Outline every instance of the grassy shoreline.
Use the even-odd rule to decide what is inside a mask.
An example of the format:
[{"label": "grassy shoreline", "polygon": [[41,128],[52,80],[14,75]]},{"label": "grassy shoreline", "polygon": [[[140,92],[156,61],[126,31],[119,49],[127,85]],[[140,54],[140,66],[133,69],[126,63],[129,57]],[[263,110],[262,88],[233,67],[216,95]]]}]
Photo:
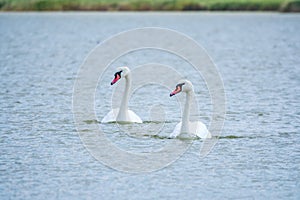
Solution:
[{"label": "grassy shoreline", "polygon": [[201,11],[199,10],[208,11],[270,11],[293,12],[300,12],[300,0],[0,0],[0,11]]}]

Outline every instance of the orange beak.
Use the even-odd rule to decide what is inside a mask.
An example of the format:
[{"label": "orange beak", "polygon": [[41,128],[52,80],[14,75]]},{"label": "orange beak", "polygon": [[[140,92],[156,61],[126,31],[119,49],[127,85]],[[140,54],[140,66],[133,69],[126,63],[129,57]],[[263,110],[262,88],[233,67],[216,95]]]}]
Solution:
[{"label": "orange beak", "polygon": [[121,77],[119,74],[116,74],[115,77],[111,83],[111,85],[115,84]]},{"label": "orange beak", "polygon": [[177,85],[175,90],[174,91],[170,93],[170,97],[173,96],[178,93],[182,91],[180,90],[182,90],[180,86]]}]

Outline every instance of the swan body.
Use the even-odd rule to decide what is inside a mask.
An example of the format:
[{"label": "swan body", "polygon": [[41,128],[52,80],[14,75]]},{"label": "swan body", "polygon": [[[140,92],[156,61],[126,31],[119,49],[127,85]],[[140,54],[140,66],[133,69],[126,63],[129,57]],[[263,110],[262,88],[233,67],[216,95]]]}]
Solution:
[{"label": "swan body", "polygon": [[122,77],[124,77],[126,81],[125,86],[125,92],[122,99],[121,104],[119,108],[113,109],[102,119],[101,123],[117,122],[120,123],[142,123],[142,121],[139,116],[132,111],[128,109],[128,102],[129,94],[131,86],[131,73],[128,67],[118,67],[116,74],[115,72],[115,77],[111,83],[111,85],[115,84]]},{"label": "swan body", "polygon": [[134,123],[141,123],[143,122],[137,114],[136,114],[131,110],[127,110],[127,114],[128,118],[126,120],[118,119],[117,118],[119,112],[119,108],[117,108],[112,110],[102,119],[101,123],[108,123],[112,122],[129,123],[127,122]]},{"label": "swan body", "polygon": [[211,134],[210,133],[206,127],[207,126],[200,121],[196,121],[194,122],[189,122],[190,131],[190,133],[187,133],[181,132],[181,130],[182,122],[178,123],[175,127],[173,131],[170,135],[171,138],[177,138],[175,137],[184,138],[191,138],[191,136],[195,136],[201,138],[211,138]]},{"label": "swan body", "polygon": [[175,137],[184,138],[190,138],[191,136],[195,136],[201,138],[211,138],[211,135],[207,128],[205,124],[204,124],[200,121],[196,121],[192,122],[189,120],[190,110],[190,106],[192,98],[194,94],[193,86],[191,82],[187,80],[182,80],[176,85],[176,89],[169,95],[172,96],[180,92],[185,92],[186,94],[186,100],[184,108],[182,117],[182,121],[176,125],[173,131],[170,136],[170,137],[175,138]]}]

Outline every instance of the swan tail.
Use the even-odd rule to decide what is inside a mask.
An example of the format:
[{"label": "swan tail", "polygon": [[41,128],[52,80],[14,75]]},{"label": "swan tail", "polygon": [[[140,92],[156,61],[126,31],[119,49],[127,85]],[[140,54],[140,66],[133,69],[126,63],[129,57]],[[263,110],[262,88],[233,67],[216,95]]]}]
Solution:
[{"label": "swan tail", "polygon": [[128,110],[128,111],[130,122],[137,123],[143,123],[143,122],[139,116],[131,110]]}]

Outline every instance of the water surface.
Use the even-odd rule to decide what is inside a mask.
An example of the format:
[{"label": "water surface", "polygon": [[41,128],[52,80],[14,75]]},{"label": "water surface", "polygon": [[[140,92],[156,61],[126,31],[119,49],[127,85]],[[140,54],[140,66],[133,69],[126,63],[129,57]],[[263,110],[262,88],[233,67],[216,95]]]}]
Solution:
[{"label": "water surface", "polygon": [[[300,14],[256,13],[125,13],[44,13],[40,14],[0,13],[0,95],[1,118],[0,123],[0,191],[1,199],[68,199],[72,198],[79,199],[95,198],[100,199],[200,199],[231,199],[235,198],[256,199],[299,199],[300,195],[300,152],[299,147],[300,95],[300,36]],[[84,59],[95,46],[114,34],[130,29],[147,26],[163,27],[179,31],[193,38],[205,48],[216,64],[223,79],[227,98],[227,114],[222,136],[211,153],[203,159],[198,156],[202,141],[197,139],[188,151],[179,159],[170,166],[152,173],[138,174],[123,173],[105,166],[91,156],[80,140],[74,125],[72,111],[72,98],[73,86],[77,72]],[[200,120],[209,125],[211,109],[209,96],[204,82],[187,69],[189,65],[177,58],[164,52],[149,50],[135,53],[116,60],[107,71],[104,80],[109,83],[106,90],[97,87],[96,103],[97,118],[101,119],[111,108],[101,105],[101,95],[111,96],[113,89],[109,86],[115,66],[121,65],[136,66],[159,59],[162,64],[171,65],[194,82],[200,107]],[[153,104],[161,104],[165,110],[167,120],[165,133],[171,130],[180,119],[180,111],[175,100],[169,98],[167,92],[166,99],[160,97],[168,90],[150,84],[144,90],[156,92],[146,94],[142,89],[137,91],[130,101],[131,108],[151,123],[148,111]],[[164,138],[134,137],[115,131],[108,134],[109,138],[122,148],[136,153],[160,148],[168,139]],[[108,133],[112,128],[106,126]],[[140,108],[144,106],[146,111]]]}]

